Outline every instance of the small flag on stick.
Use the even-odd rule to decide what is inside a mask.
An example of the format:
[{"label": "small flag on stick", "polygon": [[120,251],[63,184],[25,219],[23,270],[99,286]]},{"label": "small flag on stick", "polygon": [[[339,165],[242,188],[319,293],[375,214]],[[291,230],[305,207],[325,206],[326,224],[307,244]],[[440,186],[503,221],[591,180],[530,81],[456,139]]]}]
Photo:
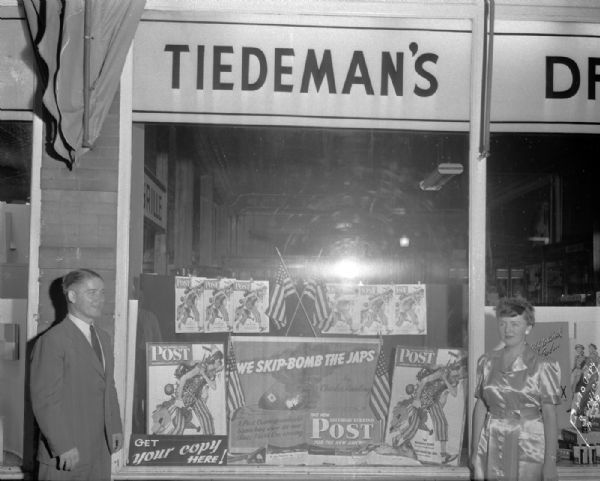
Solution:
[{"label": "small flag on stick", "polygon": [[318,332],[322,332],[329,329],[331,327],[332,319],[330,315],[331,311],[327,297],[326,286],[322,280],[310,279],[307,283],[304,294],[313,304],[313,312],[311,318],[311,322]]}]

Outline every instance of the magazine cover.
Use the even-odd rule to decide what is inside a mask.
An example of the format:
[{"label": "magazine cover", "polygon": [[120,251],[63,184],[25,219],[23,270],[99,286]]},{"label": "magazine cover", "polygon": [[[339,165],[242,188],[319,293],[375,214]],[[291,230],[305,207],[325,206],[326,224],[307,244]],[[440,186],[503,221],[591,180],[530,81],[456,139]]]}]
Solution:
[{"label": "magazine cover", "polygon": [[233,320],[231,313],[231,301],[235,280],[222,278],[220,279],[206,279],[204,283],[204,289],[202,298],[205,332],[227,332],[232,330]]},{"label": "magazine cover", "polygon": [[598,439],[597,435],[600,430],[600,383],[598,371],[600,367],[600,357],[598,353],[598,345],[600,345],[600,327],[596,321],[577,321],[575,331],[575,336],[571,341],[571,368],[569,374],[571,401],[570,424],[580,432],[582,436],[590,442]]},{"label": "magazine cover", "polygon": [[392,285],[363,285],[358,287],[357,302],[359,309],[359,333],[367,335],[388,334],[392,333],[392,321],[394,317],[394,290]]},{"label": "magazine cover", "polygon": [[178,344],[161,343],[147,343],[147,392],[146,403],[148,416],[147,423],[147,433],[151,435],[226,435],[224,363],[224,348],[222,344],[185,343]]},{"label": "magazine cover", "polygon": [[269,300],[269,281],[235,281],[232,296],[233,314],[234,318],[233,329],[234,333],[262,333],[269,332],[269,319],[265,312],[268,306]]},{"label": "magazine cover", "polygon": [[396,346],[389,414],[385,435],[386,444],[399,455],[415,458],[420,462],[458,466],[466,409],[467,358],[465,351],[446,349],[427,349]]},{"label": "magazine cover", "polygon": [[357,333],[359,326],[358,297],[358,285],[350,284],[326,284],[327,298],[327,302],[331,308],[328,319],[322,332],[334,334],[346,334]]},{"label": "magazine cover", "polygon": [[203,286],[205,278],[201,277],[181,276],[175,276],[175,333],[182,333],[203,332],[204,328],[201,299],[204,287]]},{"label": "magazine cover", "polygon": [[401,334],[406,335],[410,334],[423,335],[427,334],[426,290],[426,286],[418,284],[408,284],[404,285],[394,285],[394,321],[391,334]]},{"label": "magazine cover", "polygon": [[227,390],[230,413],[230,454],[251,453],[267,446],[269,455],[278,454],[302,464],[307,453],[321,455],[357,452],[371,446],[380,445],[383,438],[383,419],[387,411],[389,399],[389,379],[386,386],[376,375],[380,350],[379,339],[320,339],[265,337],[248,337],[233,337],[231,352],[227,362],[228,380]]}]

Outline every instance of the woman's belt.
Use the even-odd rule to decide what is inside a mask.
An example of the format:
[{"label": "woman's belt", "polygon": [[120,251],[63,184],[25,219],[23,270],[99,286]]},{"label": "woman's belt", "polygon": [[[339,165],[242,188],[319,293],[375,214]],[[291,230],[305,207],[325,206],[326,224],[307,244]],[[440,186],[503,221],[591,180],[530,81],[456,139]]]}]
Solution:
[{"label": "woman's belt", "polygon": [[536,407],[523,407],[518,409],[514,409],[493,407],[489,409],[489,413],[491,417],[495,418],[506,419],[514,419],[533,420],[537,419],[541,417],[541,410]]}]

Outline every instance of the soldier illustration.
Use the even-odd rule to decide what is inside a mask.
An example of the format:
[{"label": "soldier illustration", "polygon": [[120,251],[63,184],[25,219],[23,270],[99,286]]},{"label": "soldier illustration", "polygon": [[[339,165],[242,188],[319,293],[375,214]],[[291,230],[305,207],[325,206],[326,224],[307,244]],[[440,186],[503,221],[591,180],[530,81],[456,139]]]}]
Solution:
[{"label": "soldier illustration", "polygon": [[352,309],[354,300],[351,296],[345,295],[340,295],[336,300],[327,323],[331,327],[328,331],[335,332],[354,332],[353,323],[353,316]]},{"label": "soldier illustration", "polygon": [[213,297],[209,298],[209,304],[206,309],[206,330],[209,331],[214,330],[216,325],[226,326],[227,330],[231,329],[229,314],[227,310],[226,302],[228,298],[228,294],[226,290],[217,290],[213,295]]},{"label": "soldier illustration", "polygon": [[260,293],[259,290],[253,290],[245,293],[243,298],[239,301],[241,305],[236,308],[235,315],[234,328],[235,332],[247,329],[252,330],[255,329],[249,329],[250,326],[257,326],[260,331],[264,330],[264,326],[262,326],[262,317],[258,309],[257,304],[259,300]]},{"label": "soldier illustration", "polygon": [[420,326],[420,321],[418,313],[419,304],[423,298],[423,291],[420,289],[397,301],[396,306],[396,318],[395,323],[397,328],[400,332],[421,333],[425,330]]},{"label": "soldier illustration", "polygon": [[176,314],[177,330],[183,330],[191,323],[196,325],[199,332],[204,331],[200,321],[200,314],[197,307],[197,301],[200,295],[200,290],[197,286],[193,288],[188,288],[184,291],[184,295],[180,297],[180,302],[176,308]]},{"label": "soldier illustration", "polygon": [[370,297],[369,301],[365,304],[365,308],[361,312],[361,332],[369,334],[384,334],[389,333],[390,330],[388,326],[388,317],[385,311],[386,304],[390,301],[393,296],[393,290],[389,289],[382,293]]}]

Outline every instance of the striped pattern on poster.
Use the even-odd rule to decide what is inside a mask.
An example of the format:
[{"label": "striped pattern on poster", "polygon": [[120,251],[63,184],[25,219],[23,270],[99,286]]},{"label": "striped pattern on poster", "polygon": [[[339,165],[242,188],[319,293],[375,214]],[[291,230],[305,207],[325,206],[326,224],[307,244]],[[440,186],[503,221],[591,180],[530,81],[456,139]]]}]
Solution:
[{"label": "striped pattern on poster", "polygon": [[227,360],[226,364],[227,382],[226,397],[228,418],[230,419],[234,412],[239,408],[245,405],[245,398],[241,384],[235,355],[233,345],[230,338],[228,345]]},{"label": "striped pattern on poster", "polygon": [[376,418],[385,422],[386,421],[391,395],[390,381],[383,347],[381,345],[375,372],[375,378],[372,386],[370,400],[370,406]]}]

